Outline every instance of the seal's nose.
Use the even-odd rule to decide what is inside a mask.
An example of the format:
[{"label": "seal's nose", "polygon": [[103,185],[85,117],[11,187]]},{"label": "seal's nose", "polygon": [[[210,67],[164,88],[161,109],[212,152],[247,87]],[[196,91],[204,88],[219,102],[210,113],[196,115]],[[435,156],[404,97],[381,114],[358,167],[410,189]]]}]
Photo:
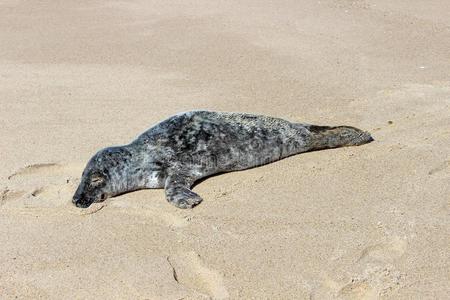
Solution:
[{"label": "seal's nose", "polygon": [[75,194],[72,199],[72,203],[76,205],[79,201],[80,203],[81,198],[82,197],[80,197],[76,194]]},{"label": "seal's nose", "polygon": [[77,198],[73,198],[72,201],[74,205],[80,208],[86,208],[90,206],[91,205],[86,202],[81,200],[82,199]]},{"label": "seal's nose", "polygon": [[72,203],[76,206],[82,208],[83,208],[87,207],[85,203],[82,203],[84,202],[80,199],[82,198],[76,197],[74,196],[72,199]]},{"label": "seal's nose", "polygon": [[75,205],[80,208],[85,208],[89,206],[81,202],[74,202]]},{"label": "seal's nose", "polygon": [[78,203],[83,202],[83,201],[85,198],[85,196],[83,191],[80,186],[73,195],[72,199],[72,203],[76,205]]}]

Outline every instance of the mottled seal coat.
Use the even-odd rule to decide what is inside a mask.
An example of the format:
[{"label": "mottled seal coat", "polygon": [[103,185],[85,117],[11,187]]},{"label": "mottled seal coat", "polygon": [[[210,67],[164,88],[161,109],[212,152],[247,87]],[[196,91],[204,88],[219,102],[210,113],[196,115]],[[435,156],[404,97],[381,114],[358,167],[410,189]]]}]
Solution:
[{"label": "mottled seal coat", "polygon": [[281,119],[266,116],[238,113],[203,111],[192,111],[173,116],[149,129],[128,145],[107,148],[100,151],[91,158],[83,172],[80,184],[73,198],[73,202],[79,207],[87,207],[94,202],[100,202],[109,197],[145,188],[165,188],[166,197],[169,202],[180,208],[190,208],[201,202],[202,198],[191,190],[191,186],[199,179],[218,173],[241,170],[273,162],[292,155],[313,150],[365,144],[373,140],[369,133],[353,127],[345,126],[333,127],[294,123]]}]

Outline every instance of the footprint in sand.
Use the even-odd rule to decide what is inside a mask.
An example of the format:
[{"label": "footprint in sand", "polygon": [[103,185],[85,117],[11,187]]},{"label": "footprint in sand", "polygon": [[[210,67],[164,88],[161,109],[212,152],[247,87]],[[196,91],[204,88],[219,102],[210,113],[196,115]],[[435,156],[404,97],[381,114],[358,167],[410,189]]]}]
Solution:
[{"label": "footprint in sand", "polygon": [[313,290],[310,296],[311,299],[378,299],[388,295],[397,289],[402,288],[402,284],[406,275],[398,271],[392,265],[380,266],[371,264],[354,266],[358,271],[349,279],[345,282],[342,277],[339,281],[329,278],[324,281],[321,284],[317,289]]},{"label": "footprint in sand", "polygon": [[54,163],[44,163],[40,164],[36,164],[30,165],[20,169],[9,176],[8,175],[8,180],[10,180],[14,178],[15,177],[19,177],[25,175],[30,175],[42,173],[51,173],[55,171],[56,170],[61,169],[61,165]]},{"label": "footprint in sand", "polygon": [[376,299],[375,291],[370,285],[366,279],[360,280],[354,279],[350,282],[339,289],[338,293],[338,297],[342,299]]},{"label": "footprint in sand", "polygon": [[402,256],[405,252],[407,247],[407,242],[399,237],[395,237],[390,241],[385,243],[381,243],[369,246],[363,249],[358,260],[359,261],[373,261],[378,262],[391,263]]},{"label": "footprint in sand", "polygon": [[174,279],[180,284],[188,288],[201,295],[214,299],[229,299],[229,294],[224,284],[222,275],[218,272],[207,267],[198,254],[194,252],[187,252],[172,256],[167,258],[168,263],[172,266]]},{"label": "footprint in sand", "polygon": [[398,237],[394,237],[388,241],[368,246],[363,249],[357,262],[357,266],[363,267],[363,272],[356,275],[356,279],[352,279],[351,282],[341,287],[338,293],[342,298],[353,299],[377,299],[380,295],[388,293],[394,289],[399,288],[403,274],[396,270],[392,264],[403,256],[408,246],[407,241]]},{"label": "footprint in sand", "polygon": [[362,273],[357,276],[339,289],[337,294],[339,299],[378,299],[388,295],[393,291],[402,287],[403,280],[406,275],[398,271],[391,265],[387,265],[383,267],[375,265],[368,264]]},{"label": "footprint in sand", "polygon": [[376,291],[369,283],[368,279],[362,278],[356,278],[352,279],[347,283],[338,282],[329,278],[327,278],[321,285],[319,288],[314,290],[310,295],[310,299],[359,299],[376,299]]},{"label": "footprint in sand", "polygon": [[63,206],[70,204],[72,195],[77,186],[78,180],[75,180],[81,172],[82,165],[71,164],[65,165],[53,163],[43,163],[30,165],[20,169],[9,176],[6,182],[6,187],[0,191],[0,204],[5,208],[43,208]]},{"label": "footprint in sand", "polygon": [[[327,276],[320,286],[312,292],[311,298],[318,299],[330,298],[333,299],[378,299],[381,295],[385,295],[400,287],[405,275],[394,268],[393,263],[404,255],[407,248],[407,241],[398,237],[394,237],[388,241],[368,246],[363,249],[351,269],[346,272],[348,276],[340,277],[339,281],[334,278]],[[352,274],[350,278],[347,277]]]}]

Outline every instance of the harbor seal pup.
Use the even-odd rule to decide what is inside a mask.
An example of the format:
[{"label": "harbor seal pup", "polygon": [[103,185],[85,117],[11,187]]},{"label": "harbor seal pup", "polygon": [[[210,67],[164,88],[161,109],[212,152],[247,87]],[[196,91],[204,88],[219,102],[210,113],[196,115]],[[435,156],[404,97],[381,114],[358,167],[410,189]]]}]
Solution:
[{"label": "harbor seal pup", "polygon": [[282,119],[259,115],[239,113],[204,111],[191,111],[173,116],[149,129],[128,145],[106,148],[96,153],[89,161],[83,172],[80,184],[73,198],[73,202],[76,206],[86,208],[94,202],[103,202],[106,198],[141,189],[152,188],[164,188],[167,200],[178,208],[190,208],[200,203],[203,199],[190,189],[196,180],[215,174],[246,169],[273,162],[298,153],[335,147],[361,145],[373,141],[369,133],[350,126],[320,126],[290,122]]}]

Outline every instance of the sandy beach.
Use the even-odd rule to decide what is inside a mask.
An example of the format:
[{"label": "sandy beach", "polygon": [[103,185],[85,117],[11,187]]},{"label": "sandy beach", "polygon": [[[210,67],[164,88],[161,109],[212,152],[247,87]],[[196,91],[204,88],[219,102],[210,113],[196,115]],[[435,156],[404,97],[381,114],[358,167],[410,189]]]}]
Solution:
[{"label": "sandy beach", "polygon": [[[450,297],[450,5],[447,0],[420,0],[222,1],[103,1],[24,1],[8,0],[0,2],[0,299],[444,299]],[[70,203],[86,162],[98,150],[108,146],[127,144],[154,124],[174,114],[195,109],[257,113],[317,125],[351,125],[371,132],[375,141],[367,145],[305,153],[254,169],[211,177],[193,188],[205,200],[193,210],[181,210],[166,202],[163,189],[136,191],[81,210]]]}]

